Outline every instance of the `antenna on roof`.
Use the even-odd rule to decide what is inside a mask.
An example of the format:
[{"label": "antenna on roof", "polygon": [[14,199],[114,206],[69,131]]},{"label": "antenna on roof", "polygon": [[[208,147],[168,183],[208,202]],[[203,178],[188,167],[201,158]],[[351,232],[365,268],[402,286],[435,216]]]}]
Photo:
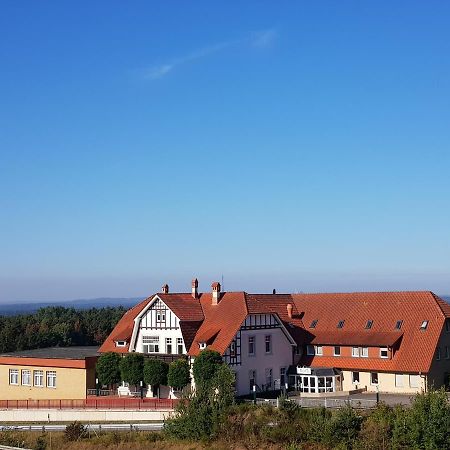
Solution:
[{"label": "antenna on roof", "polygon": [[221,280],[221,284],[223,292],[225,292],[224,285],[224,277],[222,273]]}]

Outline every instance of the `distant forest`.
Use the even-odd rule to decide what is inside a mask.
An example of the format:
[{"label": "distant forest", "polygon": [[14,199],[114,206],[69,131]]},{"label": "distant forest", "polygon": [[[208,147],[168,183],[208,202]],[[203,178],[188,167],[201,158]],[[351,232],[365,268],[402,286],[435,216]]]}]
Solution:
[{"label": "distant forest", "polygon": [[0,353],[56,346],[64,347],[82,345],[101,345],[125,312],[125,308],[121,306],[100,308],[93,308],[85,310],[56,306],[42,308],[34,313],[6,317],[0,316]]}]

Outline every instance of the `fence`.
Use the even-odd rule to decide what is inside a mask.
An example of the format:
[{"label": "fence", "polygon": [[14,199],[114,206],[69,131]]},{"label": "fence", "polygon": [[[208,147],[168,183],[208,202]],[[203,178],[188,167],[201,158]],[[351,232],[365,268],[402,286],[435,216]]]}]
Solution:
[{"label": "fence", "polygon": [[328,408],[341,408],[346,406],[350,406],[356,409],[370,409],[376,407],[377,403],[376,400],[370,399],[327,398],[291,398],[290,400],[305,408],[323,407]]},{"label": "fence", "polygon": [[174,408],[179,400],[175,399],[167,399],[147,398],[141,399],[137,398],[94,398],[66,400],[0,400],[0,409],[78,409],[127,410],[169,410]]}]

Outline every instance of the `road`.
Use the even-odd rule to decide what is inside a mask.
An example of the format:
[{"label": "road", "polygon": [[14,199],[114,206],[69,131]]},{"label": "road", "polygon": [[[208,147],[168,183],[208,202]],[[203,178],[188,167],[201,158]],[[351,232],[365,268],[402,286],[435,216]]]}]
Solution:
[{"label": "road", "polygon": [[[163,422],[156,422],[154,423],[136,423],[132,424],[122,423],[96,424],[86,424],[86,431],[96,432],[101,431],[159,431],[163,428],[164,424]],[[0,426],[0,431],[43,431],[47,432],[60,431],[64,431],[67,425],[63,424],[54,424],[45,423],[41,424],[35,424],[31,425],[21,424],[9,426]]]}]

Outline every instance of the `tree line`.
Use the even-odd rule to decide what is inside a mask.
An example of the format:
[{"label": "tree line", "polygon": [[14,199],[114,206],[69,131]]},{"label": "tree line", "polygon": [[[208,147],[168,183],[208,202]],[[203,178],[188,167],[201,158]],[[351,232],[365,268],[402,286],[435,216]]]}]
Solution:
[{"label": "tree line", "polygon": [[22,314],[14,316],[0,316],[0,353],[56,346],[67,347],[69,346],[101,345],[106,338],[126,311],[122,306],[115,307],[95,308],[80,310],[58,306],[42,308],[31,314]]}]

